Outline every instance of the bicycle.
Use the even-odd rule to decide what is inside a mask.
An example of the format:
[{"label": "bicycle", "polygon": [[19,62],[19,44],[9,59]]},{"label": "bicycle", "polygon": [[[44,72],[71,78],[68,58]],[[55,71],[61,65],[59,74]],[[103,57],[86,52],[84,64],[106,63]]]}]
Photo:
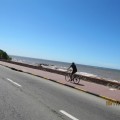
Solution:
[{"label": "bicycle", "polygon": [[[79,83],[81,78],[78,76],[75,75],[75,73],[72,77],[73,77],[72,80],[73,83],[78,84]],[[71,76],[70,78],[71,72],[70,70],[66,72],[68,73],[65,74],[65,79],[68,83],[69,82],[71,81]]]}]

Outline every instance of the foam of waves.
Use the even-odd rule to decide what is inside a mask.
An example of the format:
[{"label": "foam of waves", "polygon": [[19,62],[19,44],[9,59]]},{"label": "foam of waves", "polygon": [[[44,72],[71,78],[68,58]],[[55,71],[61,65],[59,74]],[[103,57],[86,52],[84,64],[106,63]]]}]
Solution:
[{"label": "foam of waves", "polygon": [[19,60],[14,58],[13,60],[12,58],[12,61],[21,63],[25,63],[25,60]]},{"label": "foam of waves", "polygon": [[67,72],[67,70],[63,69],[59,68],[61,69],[57,69],[60,71]]},{"label": "foam of waves", "polygon": [[82,72],[77,72],[77,74],[90,77],[96,77],[98,76],[90,73]]},{"label": "foam of waves", "polygon": [[38,65],[33,62],[29,62],[25,60],[13,58],[12,61],[16,62],[23,63],[31,65]]},{"label": "foam of waves", "polygon": [[[56,69],[60,71],[67,72],[67,68],[65,67],[61,67],[53,66],[49,66],[41,65],[42,67],[52,69]],[[82,72],[77,72],[78,75],[81,75],[91,77],[96,77],[98,76],[90,73]]]},{"label": "foam of waves", "polygon": [[111,80],[115,82],[119,82],[120,81],[115,80]]},{"label": "foam of waves", "polygon": [[119,81],[111,79],[107,79],[108,81],[117,82],[115,83],[120,83]]},{"label": "foam of waves", "polygon": [[45,66],[47,65],[40,65],[44,68],[55,69],[57,69],[57,66],[52,66],[54,65],[50,66],[52,65]]},{"label": "foam of waves", "polygon": [[[24,63],[37,66],[40,65],[45,68],[47,68],[61,71],[66,72],[67,72],[67,67],[59,66],[52,65],[46,64],[47,65],[43,64],[41,64],[31,61],[33,62],[23,59],[18,59],[20,58],[16,59],[18,58],[13,58],[12,61],[23,63]],[[90,77],[101,78],[102,80],[102,78],[97,76],[97,75],[85,72],[77,72],[78,75],[81,75]],[[109,81],[118,82],[119,82],[119,81],[112,79],[108,78],[110,79],[107,78],[103,78]]]}]

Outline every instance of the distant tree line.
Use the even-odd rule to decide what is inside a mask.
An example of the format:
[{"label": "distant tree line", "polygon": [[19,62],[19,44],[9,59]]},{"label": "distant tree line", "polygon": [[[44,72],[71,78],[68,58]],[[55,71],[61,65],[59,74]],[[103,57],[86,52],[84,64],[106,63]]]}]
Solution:
[{"label": "distant tree line", "polygon": [[4,51],[0,49],[0,59],[9,60],[13,59]]}]

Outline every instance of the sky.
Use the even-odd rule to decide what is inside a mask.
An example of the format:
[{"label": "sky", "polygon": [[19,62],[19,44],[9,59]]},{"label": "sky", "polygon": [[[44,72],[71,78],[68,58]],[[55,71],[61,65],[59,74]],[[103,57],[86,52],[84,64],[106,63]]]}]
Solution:
[{"label": "sky", "polygon": [[0,0],[0,49],[4,50],[10,55],[14,55],[30,57],[51,60],[67,62],[74,62],[80,64],[96,66],[120,69],[120,0]]}]

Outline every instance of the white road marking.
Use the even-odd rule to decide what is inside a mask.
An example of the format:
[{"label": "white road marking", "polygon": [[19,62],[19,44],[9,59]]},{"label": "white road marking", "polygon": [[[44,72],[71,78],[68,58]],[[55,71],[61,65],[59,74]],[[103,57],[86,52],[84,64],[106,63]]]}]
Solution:
[{"label": "white road marking", "polygon": [[21,85],[15,82],[8,78],[7,79],[7,80],[20,87],[23,87]]},{"label": "white road marking", "polygon": [[60,112],[68,117],[73,120],[80,120],[78,119],[66,112],[62,110],[60,110]]}]

